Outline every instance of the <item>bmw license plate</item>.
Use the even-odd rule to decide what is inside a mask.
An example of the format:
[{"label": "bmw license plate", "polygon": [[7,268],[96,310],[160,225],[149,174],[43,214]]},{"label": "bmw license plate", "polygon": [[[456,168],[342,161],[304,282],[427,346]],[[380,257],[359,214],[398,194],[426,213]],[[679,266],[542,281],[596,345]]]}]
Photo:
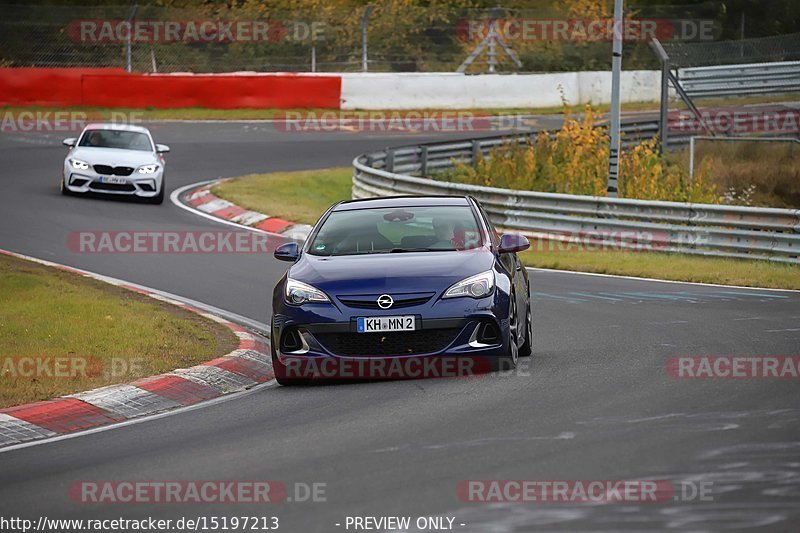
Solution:
[{"label": "bmw license plate", "polygon": [[406,331],[414,331],[416,328],[416,318],[413,314],[408,316],[366,317],[357,317],[357,333],[383,332]]},{"label": "bmw license plate", "polygon": [[101,176],[100,178],[100,182],[102,183],[117,184],[127,184],[128,180],[124,178],[117,177],[111,176]]}]

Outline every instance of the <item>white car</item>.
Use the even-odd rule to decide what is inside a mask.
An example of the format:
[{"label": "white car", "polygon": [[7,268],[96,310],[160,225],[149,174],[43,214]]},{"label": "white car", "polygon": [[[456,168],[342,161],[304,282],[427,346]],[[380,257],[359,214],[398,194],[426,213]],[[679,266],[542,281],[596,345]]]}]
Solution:
[{"label": "white car", "polygon": [[165,190],[164,172],[165,168],[164,153],[169,152],[169,146],[154,143],[150,131],[145,127],[116,124],[88,124],[77,138],[66,138],[62,143],[71,148],[64,161],[61,185],[62,194],[98,193],[139,197],[152,203],[159,204],[163,202]]}]

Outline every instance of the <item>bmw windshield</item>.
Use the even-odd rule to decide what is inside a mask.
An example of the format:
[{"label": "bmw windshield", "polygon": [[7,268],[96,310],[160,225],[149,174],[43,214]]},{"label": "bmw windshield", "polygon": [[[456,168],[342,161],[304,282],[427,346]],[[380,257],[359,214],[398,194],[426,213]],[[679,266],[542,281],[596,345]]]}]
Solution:
[{"label": "bmw windshield", "polygon": [[154,151],[149,137],[145,134],[140,132],[117,130],[87,130],[83,135],[78,146],[85,147],[90,147],[124,149],[142,151]]},{"label": "bmw windshield", "polygon": [[475,215],[470,206],[416,206],[418,207],[384,208],[334,211],[328,216],[308,248],[310,254],[328,256],[387,253],[440,251],[455,251],[479,247],[483,241]]}]

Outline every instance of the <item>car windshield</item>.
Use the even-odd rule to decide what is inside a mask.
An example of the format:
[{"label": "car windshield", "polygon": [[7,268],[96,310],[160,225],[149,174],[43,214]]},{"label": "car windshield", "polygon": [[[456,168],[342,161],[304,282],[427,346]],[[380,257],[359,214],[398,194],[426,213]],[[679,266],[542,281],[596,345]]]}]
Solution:
[{"label": "car windshield", "polygon": [[131,131],[117,130],[87,130],[81,138],[79,146],[84,147],[94,147],[124,149],[143,151],[152,151],[152,146],[149,137],[144,133]]},{"label": "car windshield", "polygon": [[415,206],[336,211],[329,215],[309,247],[309,254],[330,256],[364,254],[466,250],[481,246],[482,240],[475,215],[469,206]]}]

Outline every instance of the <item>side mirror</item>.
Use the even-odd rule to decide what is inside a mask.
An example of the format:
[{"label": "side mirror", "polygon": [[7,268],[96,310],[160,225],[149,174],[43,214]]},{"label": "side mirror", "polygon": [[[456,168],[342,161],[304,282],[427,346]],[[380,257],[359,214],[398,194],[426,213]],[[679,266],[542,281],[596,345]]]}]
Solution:
[{"label": "side mirror", "polygon": [[77,142],[77,138],[67,138],[62,141],[63,145],[71,148],[75,146]]},{"label": "side mirror", "polygon": [[508,253],[512,253],[524,251],[530,247],[530,244],[528,240],[525,236],[516,234],[502,234],[498,250],[499,254]]},{"label": "side mirror", "polygon": [[169,146],[161,144],[156,144],[156,151],[159,153],[166,153],[170,152],[170,150]]},{"label": "side mirror", "polygon": [[274,257],[280,261],[295,262],[299,257],[299,245],[295,242],[290,242],[282,245],[276,248],[274,252]]}]

